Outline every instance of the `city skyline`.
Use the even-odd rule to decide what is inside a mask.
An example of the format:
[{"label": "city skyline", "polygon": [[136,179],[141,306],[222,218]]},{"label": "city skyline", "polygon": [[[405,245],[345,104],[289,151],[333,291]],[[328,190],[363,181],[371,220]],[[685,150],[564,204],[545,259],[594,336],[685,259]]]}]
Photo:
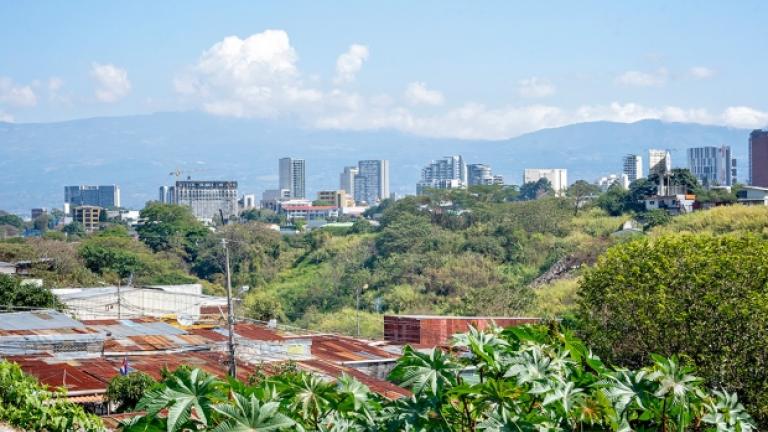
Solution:
[{"label": "city skyline", "polygon": [[[15,60],[0,64],[0,120],[22,122],[56,121],[89,117],[197,110],[220,116],[295,120],[300,126],[320,130],[371,130],[385,128],[420,136],[479,139],[503,139],[544,128],[597,120],[629,122],[648,118],[756,129],[768,124],[765,88],[750,85],[759,80],[768,60],[752,55],[751,42],[768,39],[761,19],[768,11],[765,2],[747,1],[736,4],[699,3],[695,9],[665,2],[647,2],[642,5],[602,2],[582,6],[560,1],[554,6],[490,2],[480,5],[465,3],[425,3],[402,8],[403,3],[347,4],[342,8],[302,2],[300,7],[271,3],[232,2],[226,9],[201,4],[140,2],[123,5],[41,3],[0,5],[0,37],[15,43],[0,46],[0,57]],[[437,25],[424,26],[419,17],[429,15]],[[750,58],[751,68],[735,67],[742,58]],[[339,22],[345,25],[328,31],[327,22]],[[142,29],[126,25],[141,18]],[[173,24],[163,18],[173,13]]]}]

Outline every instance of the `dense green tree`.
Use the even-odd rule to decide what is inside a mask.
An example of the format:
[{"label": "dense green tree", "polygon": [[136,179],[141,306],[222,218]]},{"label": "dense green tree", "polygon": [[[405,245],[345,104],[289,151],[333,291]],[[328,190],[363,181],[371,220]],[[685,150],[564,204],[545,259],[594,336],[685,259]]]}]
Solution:
[{"label": "dense green tree", "polygon": [[580,289],[580,316],[586,338],[598,353],[610,360],[628,366],[637,366],[650,361],[650,352],[665,355],[684,355],[695,363],[708,382],[715,386],[738,392],[765,428],[768,423],[768,340],[764,336],[768,321],[768,241],[750,234],[733,234],[718,236],[707,234],[671,234],[651,239],[643,238],[613,247],[599,259],[595,268],[587,272]]},{"label": "dense green tree", "polygon": [[224,238],[227,242],[230,255],[231,270],[233,275],[233,284],[240,285],[258,286],[275,277],[279,269],[277,261],[280,256],[282,244],[280,234],[262,223],[252,222],[244,224],[232,224],[219,228],[215,234],[208,235],[205,239],[200,241],[198,248],[199,252],[192,268],[193,272],[199,277],[213,281],[223,281],[223,276],[225,272],[225,253],[221,243]]},{"label": "dense green tree", "polygon": [[128,374],[115,376],[108,384],[106,395],[109,402],[116,404],[119,412],[123,412],[132,411],[147,391],[156,385],[156,381],[149,375],[140,371],[136,371]]},{"label": "dense green tree", "polygon": [[672,220],[672,216],[666,210],[662,209],[655,209],[650,211],[646,212],[642,215],[643,226],[644,230],[649,230],[657,226],[667,225]]},{"label": "dense green tree", "polygon": [[0,225],[9,225],[15,227],[19,229],[23,229],[25,225],[24,220],[20,217],[14,214],[10,214],[3,212],[1,212],[5,214],[0,214]]},{"label": "dense green tree", "polygon": [[24,283],[22,279],[12,276],[0,274],[0,307],[25,309],[34,308],[60,308],[61,304],[48,288],[38,286]]},{"label": "dense green tree", "polygon": [[577,215],[580,209],[591,199],[599,195],[601,191],[599,186],[588,182],[584,180],[578,180],[566,189],[566,196],[573,201],[574,214]]},{"label": "dense green tree", "polygon": [[537,199],[545,195],[553,192],[552,186],[549,180],[545,178],[542,178],[535,182],[524,183],[521,187],[519,192],[518,199],[525,200],[532,200]]},{"label": "dense green tree", "polygon": [[85,229],[81,223],[75,221],[68,224],[63,227],[62,231],[66,234],[71,237],[82,237],[86,235]]},{"label": "dense green tree", "polygon": [[250,209],[245,211],[240,214],[240,219],[247,222],[260,222],[276,224],[280,224],[283,222],[280,217],[275,211],[268,209]]},{"label": "dense green tree", "polygon": [[170,251],[175,253],[190,262],[196,258],[199,244],[210,234],[209,230],[193,216],[189,208],[185,206],[149,202],[140,214],[143,222],[137,229],[140,239],[154,251]]},{"label": "dense green tree", "polygon": [[618,216],[625,212],[627,208],[627,202],[629,198],[629,193],[622,185],[614,184],[608,188],[608,190],[599,196],[596,201],[596,205],[612,216]]},{"label": "dense green tree", "polygon": [[3,426],[8,425],[27,431],[68,432],[74,431],[85,432],[102,432],[106,430],[98,417],[92,414],[88,414],[82,406],[69,401],[62,394],[39,383],[32,377],[23,373],[21,369],[17,364],[2,360],[0,364],[0,422]]}]

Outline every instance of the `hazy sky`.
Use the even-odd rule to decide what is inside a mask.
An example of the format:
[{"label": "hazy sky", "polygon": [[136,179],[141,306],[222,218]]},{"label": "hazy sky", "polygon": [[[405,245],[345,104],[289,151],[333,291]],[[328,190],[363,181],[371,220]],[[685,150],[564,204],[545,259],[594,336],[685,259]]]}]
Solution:
[{"label": "hazy sky", "polygon": [[31,122],[195,109],[226,116],[289,118],[309,127],[348,129],[392,128],[419,135],[497,139],[541,128],[592,120],[632,121],[648,118],[753,127],[768,125],[768,55],[768,1],[614,1],[600,2],[549,2],[349,1],[202,2],[192,1],[54,1],[0,2],[0,121]]}]

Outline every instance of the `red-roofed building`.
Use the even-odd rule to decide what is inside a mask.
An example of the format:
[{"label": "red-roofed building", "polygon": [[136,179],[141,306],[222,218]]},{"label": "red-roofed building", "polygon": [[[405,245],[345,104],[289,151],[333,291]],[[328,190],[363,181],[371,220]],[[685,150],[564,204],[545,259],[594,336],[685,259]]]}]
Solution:
[{"label": "red-roofed building", "polygon": [[288,220],[299,219],[310,220],[334,218],[339,216],[339,208],[334,206],[323,206],[301,205],[285,205],[280,207],[280,213],[285,215]]}]

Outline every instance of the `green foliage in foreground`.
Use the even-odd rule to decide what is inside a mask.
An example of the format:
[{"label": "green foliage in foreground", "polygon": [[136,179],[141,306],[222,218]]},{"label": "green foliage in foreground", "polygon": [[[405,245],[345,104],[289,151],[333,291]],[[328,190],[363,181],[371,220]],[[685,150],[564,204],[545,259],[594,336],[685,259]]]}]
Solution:
[{"label": "green foliage in foreground", "polygon": [[716,391],[709,395],[691,368],[678,359],[654,356],[652,365],[638,370],[616,369],[605,364],[570,335],[540,327],[517,327],[481,332],[476,330],[457,336],[453,347],[467,355],[452,355],[439,350],[423,353],[408,347],[389,377],[414,392],[411,397],[390,401],[370,392],[367,387],[349,376],[330,382],[302,372],[290,372],[263,379],[253,386],[234,381],[224,382],[197,370],[181,369],[169,375],[158,388],[146,394],[137,407],[147,414],[130,420],[123,427],[124,431],[166,431],[199,430],[222,431],[543,431],[723,431],[746,432],[755,430],[752,420],[734,395]]},{"label": "green foliage in foreground", "polygon": [[124,376],[122,375],[115,376],[109,383],[107,389],[106,396],[109,401],[117,405],[117,410],[121,412],[130,411],[134,409],[137,404],[148,390],[157,383],[150,375],[140,371],[136,371]]},{"label": "green foliage in foreground", "polygon": [[643,238],[614,247],[600,257],[594,269],[586,272],[580,291],[580,319],[585,337],[597,352],[610,361],[635,368],[649,361],[649,353],[684,355],[695,363],[708,383],[739,393],[747,406],[762,426],[768,426],[768,340],[765,335],[768,317],[768,240],[753,234],[738,233],[718,236],[710,234],[668,234],[653,238]]},{"label": "green foliage in foreground", "polygon": [[52,308],[56,309],[61,308],[61,304],[48,288],[40,287],[30,284],[24,284],[22,280],[16,277],[2,274],[0,274],[0,308],[6,307],[25,308]]},{"label": "green foliage in foreground", "polygon": [[81,406],[68,402],[60,393],[52,392],[36,382],[33,378],[24,374],[18,365],[4,361],[0,361],[0,423],[5,423],[25,430],[34,431],[62,432],[77,431],[88,432],[105,430],[99,418],[85,412]]}]

